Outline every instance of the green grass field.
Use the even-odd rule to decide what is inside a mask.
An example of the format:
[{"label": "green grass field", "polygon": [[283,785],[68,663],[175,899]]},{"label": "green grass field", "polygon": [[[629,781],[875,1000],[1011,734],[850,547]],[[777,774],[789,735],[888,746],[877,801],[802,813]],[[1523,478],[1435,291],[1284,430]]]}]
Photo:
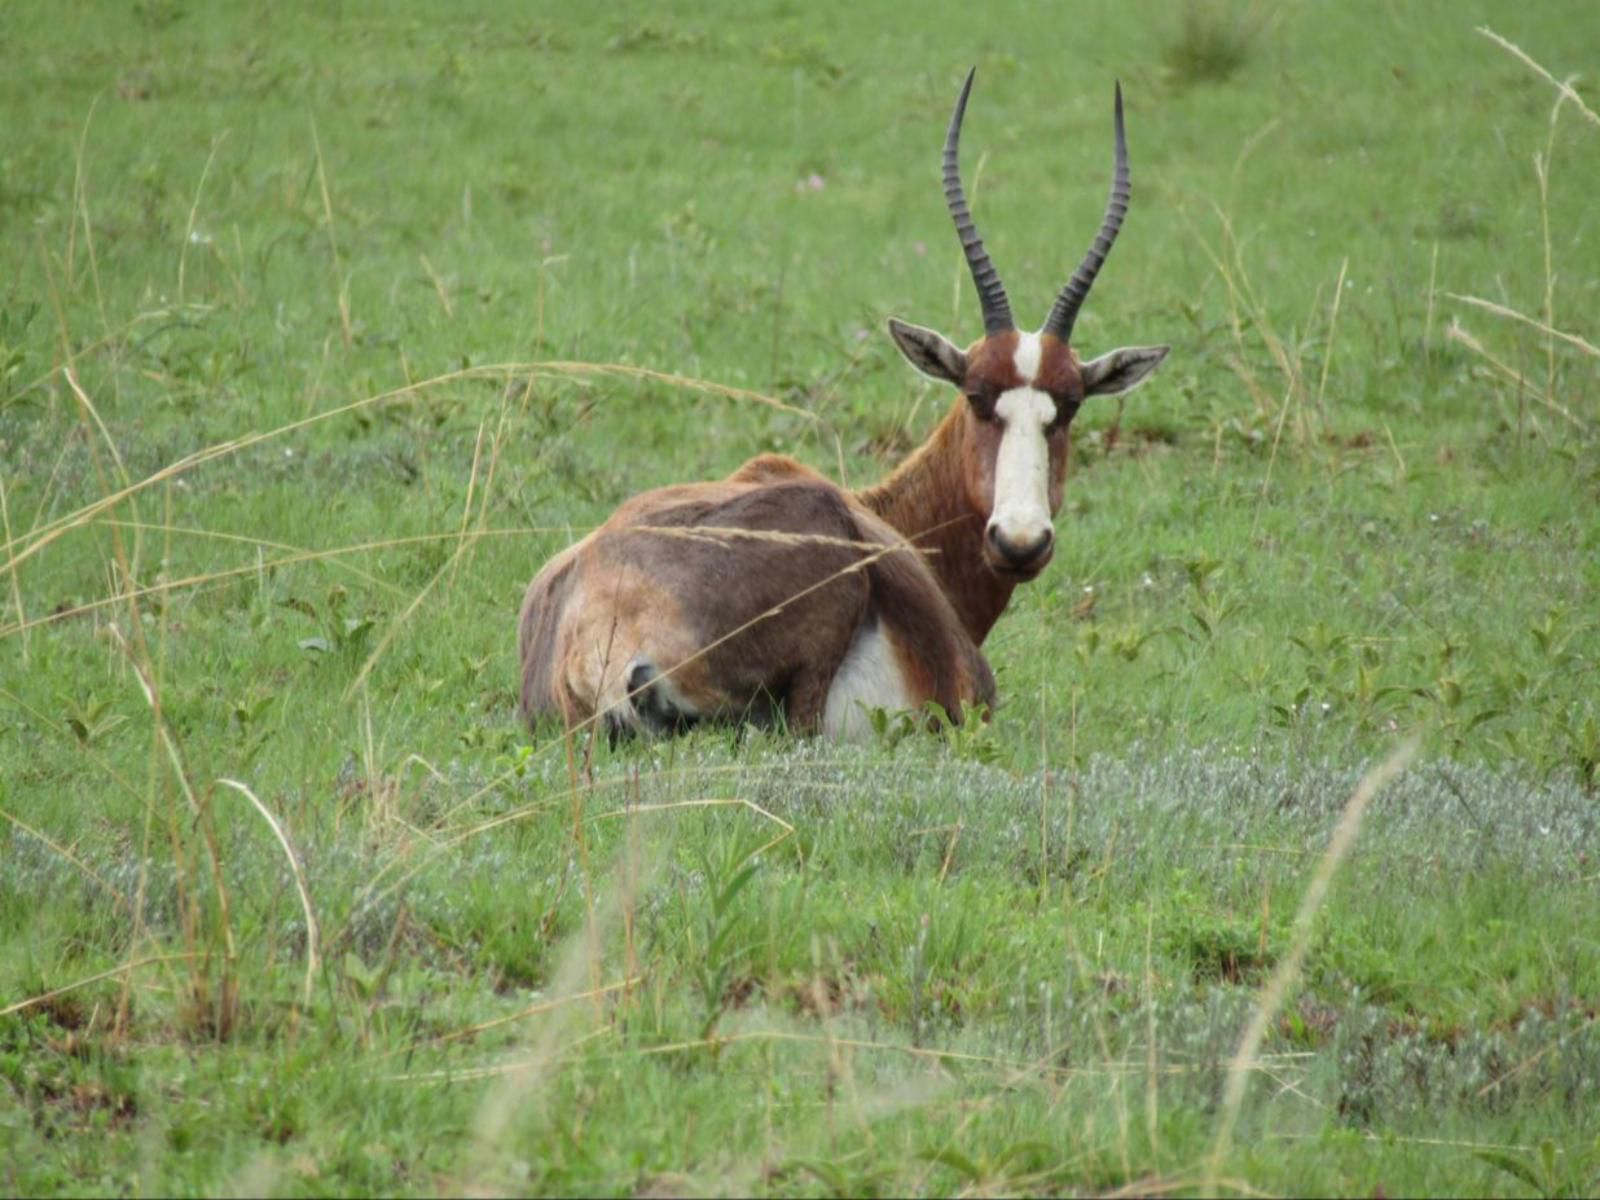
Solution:
[{"label": "green grass field", "polygon": [[[1600,60],[1592,0],[927,6],[773,2],[679,5],[20,3],[6,9],[0,174],[0,1193],[1261,1194],[1580,1194],[1600,1187],[1600,106],[1594,86],[1554,84]],[[639,489],[724,474],[755,453],[780,449],[856,486],[876,478],[931,429],[949,400],[906,368],[882,328],[889,314],[975,338],[977,308],[937,184],[938,147],[961,74],[979,65],[963,146],[976,214],[1023,322],[1040,320],[1097,226],[1110,174],[1112,80],[1126,89],[1135,201],[1075,334],[1082,352],[1170,341],[1173,356],[1146,389],[1080,414],[1055,560],[987,641],[1003,701],[988,725],[846,747],[733,729],[623,746],[518,725],[515,610],[533,571]],[[1416,754],[1366,805],[1358,785],[1401,745]]]}]

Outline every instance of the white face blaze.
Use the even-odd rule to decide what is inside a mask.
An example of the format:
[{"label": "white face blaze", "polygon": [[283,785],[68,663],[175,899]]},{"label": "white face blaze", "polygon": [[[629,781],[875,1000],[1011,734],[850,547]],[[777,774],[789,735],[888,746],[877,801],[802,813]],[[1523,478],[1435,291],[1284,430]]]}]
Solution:
[{"label": "white face blaze", "polygon": [[1013,359],[1020,378],[1027,382],[1002,394],[995,405],[995,417],[1002,423],[1003,431],[995,465],[994,506],[988,525],[1007,543],[1018,548],[1034,546],[1049,535],[1052,525],[1049,503],[1049,452],[1045,430],[1056,419],[1056,405],[1049,395],[1033,386],[1040,366],[1041,348],[1038,333],[1022,333]]}]

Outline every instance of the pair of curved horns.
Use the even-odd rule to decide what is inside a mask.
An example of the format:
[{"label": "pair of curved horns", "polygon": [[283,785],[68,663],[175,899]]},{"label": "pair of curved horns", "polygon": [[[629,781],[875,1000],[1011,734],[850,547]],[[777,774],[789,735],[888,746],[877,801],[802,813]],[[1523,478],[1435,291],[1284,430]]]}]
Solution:
[{"label": "pair of curved horns", "polygon": [[[959,136],[976,68],[969,71],[958,98],[945,139],[942,161],[943,184],[948,208],[953,219],[979,295],[986,337],[1016,329],[1004,287],[977,231],[966,200],[958,165]],[[1109,202],[1099,231],[1080,264],[1057,297],[1041,332],[1050,333],[1065,343],[1069,340],[1077,315],[1116,238],[1126,214],[1130,193],[1130,176],[1124,130],[1122,96],[1118,82],[1114,101],[1115,151],[1114,177]]]}]

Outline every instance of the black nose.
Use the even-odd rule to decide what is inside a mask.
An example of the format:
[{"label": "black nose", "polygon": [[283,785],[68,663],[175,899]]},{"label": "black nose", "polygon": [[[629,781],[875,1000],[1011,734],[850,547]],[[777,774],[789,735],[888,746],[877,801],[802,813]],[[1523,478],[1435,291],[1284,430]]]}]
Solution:
[{"label": "black nose", "polygon": [[1053,530],[1048,527],[1035,539],[1025,542],[1014,542],[1003,535],[997,525],[990,525],[987,529],[987,538],[992,549],[1005,564],[1016,569],[1024,569],[1036,564],[1050,552],[1053,542]]}]

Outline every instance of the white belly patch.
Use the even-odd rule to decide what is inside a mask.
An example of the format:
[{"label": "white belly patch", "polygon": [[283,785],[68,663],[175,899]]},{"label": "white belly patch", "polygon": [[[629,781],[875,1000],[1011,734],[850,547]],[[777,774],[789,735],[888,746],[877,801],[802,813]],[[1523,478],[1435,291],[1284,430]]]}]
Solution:
[{"label": "white belly patch", "polygon": [[907,685],[893,649],[880,625],[875,624],[858,630],[831,684],[824,708],[823,729],[826,736],[835,740],[863,740],[871,735],[870,711],[882,708],[891,713],[913,707],[918,702]]}]

